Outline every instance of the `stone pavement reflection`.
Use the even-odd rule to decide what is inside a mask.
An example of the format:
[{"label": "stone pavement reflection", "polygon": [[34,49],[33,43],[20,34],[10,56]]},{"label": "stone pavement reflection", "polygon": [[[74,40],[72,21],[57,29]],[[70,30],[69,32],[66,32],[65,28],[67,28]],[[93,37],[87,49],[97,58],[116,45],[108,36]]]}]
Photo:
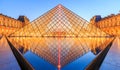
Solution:
[{"label": "stone pavement reflection", "polygon": [[120,43],[120,38],[116,37],[116,39],[114,40],[112,45],[109,51],[108,50],[108,55],[107,53],[106,57],[103,62],[100,68],[100,70],[120,70],[120,46],[119,41]]},{"label": "stone pavement reflection", "polygon": [[0,70],[21,70],[15,57],[9,45],[8,44],[8,43],[5,37],[1,37],[3,38],[0,40]]}]

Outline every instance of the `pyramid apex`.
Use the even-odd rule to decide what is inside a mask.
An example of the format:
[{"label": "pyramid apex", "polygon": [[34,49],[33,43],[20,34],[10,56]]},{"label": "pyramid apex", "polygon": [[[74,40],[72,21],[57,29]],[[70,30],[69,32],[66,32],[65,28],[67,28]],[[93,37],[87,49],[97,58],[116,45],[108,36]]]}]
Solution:
[{"label": "pyramid apex", "polygon": [[58,4],[57,7],[61,8],[63,5],[62,4]]}]

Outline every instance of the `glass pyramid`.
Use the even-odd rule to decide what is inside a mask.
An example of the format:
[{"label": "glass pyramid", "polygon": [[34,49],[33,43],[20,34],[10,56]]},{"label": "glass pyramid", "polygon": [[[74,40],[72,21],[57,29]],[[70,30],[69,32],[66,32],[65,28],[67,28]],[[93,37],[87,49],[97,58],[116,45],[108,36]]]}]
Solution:
[{"label": "glass pyramid", "polygon": [[[60,68],[73,61],[86,53],[92,49],[95,49],[95,47],[99,47],[102,46],[101,50],[102,49],[104,49],[109,43],[112,39],[110,39],[109,40],[109,35],[105,33],[88,22],[84,19],[74,13],[68,9],[61,5],[59,5],[54,8],[50,10],[46,13],[34,20],[32,22],[14,33],[13,33],[9,36],[9,40],[13,43],[16,48],[24,47],[25,49],[30,50],[47,61],[51,63],[57,67]],[[106,38],[107,36],[108,38]]]},{"label": "glass pyramid", "polygon": [[31,22],[32,23],[24,27],[18,31],[14,33],[11,35],[9,36],[43,36],[41,37],[46,36],[64,36],[68,37],[66,36],[70,37],[72,36],[73,37],[77,36],[80,37],[95,36],[108,36],[108,35],[99,29],[97,28],[93,25],[88,22],[84,19],[74,13],[68,9],[61,5],[59,5],[57,6],[41,16]]}]

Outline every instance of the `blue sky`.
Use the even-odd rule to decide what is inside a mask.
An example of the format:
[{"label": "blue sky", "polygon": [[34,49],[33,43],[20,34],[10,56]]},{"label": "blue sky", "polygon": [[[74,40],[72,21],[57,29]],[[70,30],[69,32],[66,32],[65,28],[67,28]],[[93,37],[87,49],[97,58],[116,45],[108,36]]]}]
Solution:
[{"label": "blue sky", "polygon": [[119,13],[120,9],[120,0],[0,0],[0,13],[2,13],[2,14],[10,16],[14,18],[18,18],[19,15],[23,15],[27,16],[30,20],[31,21],[43,14],[52,8],[59,4],[61,4],[68,8],[69,9],[85,19],[89,21],[92,16],[97,15],[102,15],[102,17],[112,14],[116,14]]}]

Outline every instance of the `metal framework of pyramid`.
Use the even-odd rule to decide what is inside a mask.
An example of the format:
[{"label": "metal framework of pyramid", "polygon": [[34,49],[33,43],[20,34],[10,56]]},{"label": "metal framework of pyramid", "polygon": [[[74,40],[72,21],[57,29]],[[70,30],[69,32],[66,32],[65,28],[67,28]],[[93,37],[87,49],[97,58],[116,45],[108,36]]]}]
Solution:
[{"label": "metal framework of pyramid", "polygon": [[14,33],[11,35],[9,36],[76,36],[81,37],[96,36],[108,36],[108,35],[99,29],[97,28],[93,25],[88,22],[84,19],[74,13],[68,9],[61,5],[59,5],[57,6],[41,16],[31,22],[32,23],[24,27],[18,31]]},{"label": "metal framework of pyramid", "polygon": [[[55,65],[55,66],[62,67],[78,58],[84,54],[89,51],[90,47],[94,47],[99,46],[105,44],[106,41],[110,41],[109,39],[103,38],[99,38],[102,37],[106,37],[110,35],[108,35],[99,29],[95,27],[96,26],[90,24],[85,20],[68,9],[61,5],[59,5],[57,6],[41,16],[31,22],[31,24],[29,24],[17,31],[9,36],[10,38],[10,40],[16,47],[20,45],[20,46],[24,46],[24,48],[26,48],[30,50],[39,56],[51,63]],[[94,45],[93,43],[94,41]],[[97,38],[94,38],[95,37]]]}]

